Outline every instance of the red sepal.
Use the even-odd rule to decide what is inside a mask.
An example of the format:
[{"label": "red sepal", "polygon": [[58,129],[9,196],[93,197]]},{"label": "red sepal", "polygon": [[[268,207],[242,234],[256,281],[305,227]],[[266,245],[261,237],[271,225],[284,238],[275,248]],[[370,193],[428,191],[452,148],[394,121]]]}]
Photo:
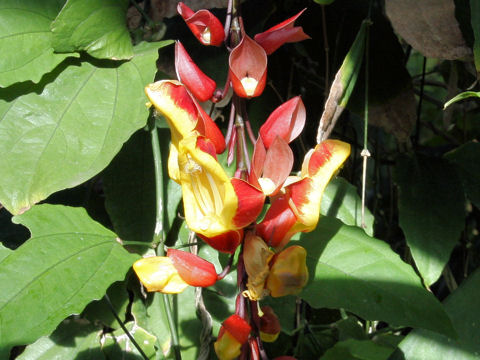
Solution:
[{"label": "red sepal", "polygon": [[228,331],[239,343],[244,344],[248,339],[251,329],[251,327],[243,318],[236,314],[233,314],[224,321],[222,325],[226,331]]},{"label": "red sepal", "polygon": [[262,46],[265,50],[268,55],[272,54],[276,50],[285,43],[298,42],[310,38],[307,34],[306,35],[301,27],[294,27],[294,21],[307,9],[304,9],[296,15],[269,29],[264,32],[255,35],[254,40]]},{"label": "red sepal", "polygon": [[218,251],[226,253],[233,254],[237,248],[240,244],[243,238],[243,229],[238,229],[240,230],[232,231],[210,238],[208,238],[200,234],[197,234],[200,238],[213,248]]},{"label": "red sepal", "polygon": [[217,274],[214,265],[198,256],[184,251],[173,249],[167,249],[167,255],[172,261],[181,278],[188,284],[192,286],[203,287],[213,286],[217,279]]},{"label": "red sepal", "polygon": [[[237,46],[231,51],[229,59],[229,73],[233,89],[238,96],[246,98],[259,96],[263,91],[266,85],[267,65],[267,56],[263,48],[249,37],[245,35]],[[247,94],[241,81],[246,77],[253,78],[258,82],[254,91],[253,94]]]},{"label": "red sepal", "polygon": [[211,98],[216,88],[216,83],[198,68],[198,67],[193,61],[179,40],[175,42],[175,66],[178,78],[199,101],[205,101]]},{"label": "red sepal", "polygon": [[197,109],[201,120],[197,125],[197,129],[201,134],[206,136],[214,144],[217,154],[222,153],[225,149],[226,145],[225,143],[225,139],[222,133],[216,124],[200,105],[196,102]]},{"label": "red sepal", "polygon": [[263,125],[261,127],[259,132],[265,146],[268,149],[271,145],[276,137],[279,136],[289,143],[295,139],[302,131],[304,127],[306,118],[306,111],[303,102],[299,96],[296,96],[281,105],[274,110]]},{"label": "red sepal", "polygon": [[267,244],[272,247],[279,248],[283,247],[288,241],[293,234],[290,230],[298,220],[289,205],[289,195],[284,195],[279,197],[275,198],[267,212],[262,222],[256,226],[257,234],[262,237]]},{"label": "red sepal", "polygon": [[[189,7],[182,2],[179,2],[177,6],[177,10],[184,20],[196,38],[204,45],[220,46],[222,44],[225,35],[223,26],[219,20],[210,11],[203,9],[194,13]],[[209,39],[206,38],[205,31],[209,31]]]},{"label": "red sepal", "polygon": [[237,178],[232,178],[231,181],[238,199],[238,205],[237,212],[233,219],[233,222],[237,227],[242,228],[253,222],[258,216],[262,210],[266,196],[259,190],[245,181]]}]

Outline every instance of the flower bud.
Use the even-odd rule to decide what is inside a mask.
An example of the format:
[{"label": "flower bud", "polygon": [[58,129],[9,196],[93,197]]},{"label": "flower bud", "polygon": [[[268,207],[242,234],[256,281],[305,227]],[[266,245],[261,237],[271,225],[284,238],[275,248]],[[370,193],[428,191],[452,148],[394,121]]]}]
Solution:
[{"label": "flower bud", "polygon": [[189,7],[182,2],[179,2],[177,6],[177,10],[184,20],[196,38],[204,45],[220,46],[225,38],[224,29],[221,23],[210,11],[203,9],[194,13]]},{"label": "flower bud", "polygon": [[246,343],[251,329],[250,325],[242,318],[235,314],[232,315],[224,321],[220,330],[217,340],[214,344],[214,348],[218,358],[221,360],[232,360],[236,358],[240,355],[242,345]]},{"label": "flower bud", "polygon": [[217,274],[214,265],[211,263],[194,254],[176,249],[167,249],[167,257],[171,259],[181,278],[187,283],[192,286],[201,287],[206,287],[214,285],[217,280]]},{"label": "flower bud", "polygon": [[270,273],[267,279],[266,286],[270,291],[271,297],[279,297],[287,295],[294,295],[299,293],[306,284],[308,280],[308,269],[306,265],[306,250],[300,246],[295,245],[282,250],[273,260],[273,264],[270,269]]},{"label": "flower bud", "polygon": [[261,308],[263,315],[260,319],[260,336],[263,342],[273,342],[277,339],[279,335],[281,330],[281,326],[278,318],[271,307],[265,306]]}]

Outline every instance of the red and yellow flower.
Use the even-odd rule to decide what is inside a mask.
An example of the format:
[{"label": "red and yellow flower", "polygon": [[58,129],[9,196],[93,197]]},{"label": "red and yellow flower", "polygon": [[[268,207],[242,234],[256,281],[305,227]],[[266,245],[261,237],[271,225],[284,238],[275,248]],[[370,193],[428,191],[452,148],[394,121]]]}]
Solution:
[{"label": "red and yellow flower", "polygon": [[242,345],[247,342],[251,329],[251,327],[243,318],[238,315],[232,315],[224,321],[220,329],[218,337],[214,345],[215,352],[220,360],[232,360],[236,358],[240,355]]},{"label": "red and yellow flower", "polygon": [[204,45],[221,46],[225,36],[223,26],[219,20],[210,11],[203,9],[195,12],[182,2],[179,2],[177,6],[177,10],[184,20],[196,38]]}]

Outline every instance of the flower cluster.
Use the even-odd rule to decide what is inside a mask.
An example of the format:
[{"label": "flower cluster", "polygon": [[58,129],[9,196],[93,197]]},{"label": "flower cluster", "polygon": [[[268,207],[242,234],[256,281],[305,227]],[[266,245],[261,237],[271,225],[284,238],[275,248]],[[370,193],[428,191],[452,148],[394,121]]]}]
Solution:
[{"label": "flower cluster", "polygon": [[[326,140],[307,153],[300,174],[291,177],[294,156],[289,144],[302,133],[306,119],[305,106],[298,95],[276,108],[261,127],[257,138],[250,134],[255,149],[250,160],[242,119],[233,127],[233,118],[239,113],[238,104],[242,99],[260,95],[265,87],[267,72],[267,57],[285,43],[309,39],[300,27],[295,27],[294,22],[303,12],[250,39],[241,28],[236,42],[230,28],[225,31],[219,20],[206,9],[195,12],[180,2],[177,10],[201,44],[219,46],[230,36],[229,74],[224,90],[218,90],[215,82],[199,69],[180,42],[175,44],[175,63],[178,80],[163,80],[148,85],[145,90],[151,104],[166,120],[171,131],[171,142],[168,163],[168,175],[182,187],[185,220],[189,228],[215,250],[233,255],[241,247],[238,264],[240,294],[237,299],[236,313],[224,321],[215,344],[215,351],[220,359],[234,359],[244,351],[257,354],[262,341],[274,341],[280,331],[278,319],[271,308],[258,306],[258,301],[267,296],[278,297],[290,294],[298,294],[308,281],[305,249],[297,245],[287,246],[292,236],[299,232],[310,232],[316,227],[319,217],[321,196],[329,180],[349,156],[351,146],[338,140]],[[188,286],[212,286],[218,279],[213,265],[197,256],[183,251],[169,249],[166,257],[153,257],[141,259],[134,264],[134,270],[147,290],[174,294],[182,291]],[[230,123],[226,140],[216,124],[199,104],[210,99],[213,103],[231,86],[235,92]],[[235,153],[237,157],[237,170],[234,177],[229,177],[216,157],[228,147],[230,163]],[[268,207],[262,221],[257,221],[264,207]],[[250,303],[250,319],[244,308]]]}]

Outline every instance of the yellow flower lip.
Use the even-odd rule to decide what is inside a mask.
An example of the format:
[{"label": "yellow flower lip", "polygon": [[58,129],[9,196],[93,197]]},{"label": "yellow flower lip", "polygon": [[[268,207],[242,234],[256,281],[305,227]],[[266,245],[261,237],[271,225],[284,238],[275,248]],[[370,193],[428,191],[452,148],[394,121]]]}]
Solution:
[{"label": "yellow flower lip", "polygon": [[246,76],[247,77],[242,78],[241,81],[240,81],[244,89],[246,95],[250,97],[251,96],[253,96],[257,87],[258,83],[258,81],[254,78]]},{"label": "yellow flower lip", "polygon": [[133,264],[133,268],[139,279],[148,292],[159,292],[173,294],[184,292],[183,291],[189,286],[179,275],[171,259],[167,257],[149,257],[138,260]]}]

